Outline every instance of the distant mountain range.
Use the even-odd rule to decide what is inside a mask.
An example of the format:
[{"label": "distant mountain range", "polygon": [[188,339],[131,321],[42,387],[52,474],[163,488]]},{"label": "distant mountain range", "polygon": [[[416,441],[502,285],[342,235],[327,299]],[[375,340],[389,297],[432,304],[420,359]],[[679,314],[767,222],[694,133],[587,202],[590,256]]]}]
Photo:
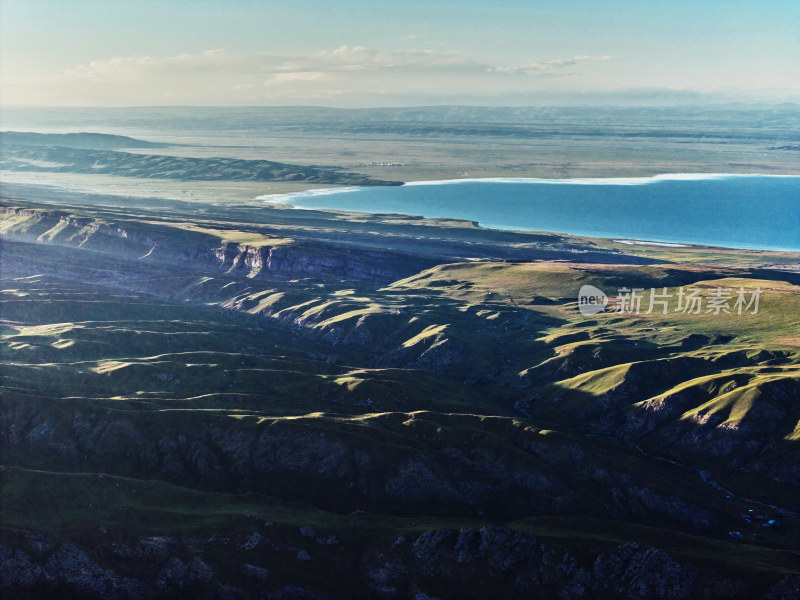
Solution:
[{"label": "distant mountain range", "polygon": [[0,144],[7,145],[54,146],[82,149],[105,149],[162,148],[170,145],[167,144],[145,141],[125,136],[83,132],[77,133],[65,133],[61,134],[7,131],[0,133]]}]

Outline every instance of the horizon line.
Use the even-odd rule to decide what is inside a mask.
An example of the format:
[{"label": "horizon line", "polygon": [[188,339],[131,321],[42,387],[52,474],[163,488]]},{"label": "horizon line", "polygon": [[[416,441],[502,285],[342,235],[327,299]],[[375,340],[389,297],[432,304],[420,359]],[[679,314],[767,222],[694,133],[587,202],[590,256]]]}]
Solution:
[{"label": "horizon line", "polygon": [[196,109],[200,108],[253,109],[302,108],[314,109],[347,110],[423,108],[494,108],[515,109],[538,108],[691,108],[704,108],[738,106],[785,106],[800,107],[800,101],[783,100],[779,101],[760,100],[756,101],[732,100],[724,102],[651,103],[560,103],[556,102],[549,104],[495,104],[445,103],[349,106],[338,106],[319,104],[177,104],[107,105],[94,104],[78,105],[14,104],[0,104],[0,110],[9,109],[137,109]]}]

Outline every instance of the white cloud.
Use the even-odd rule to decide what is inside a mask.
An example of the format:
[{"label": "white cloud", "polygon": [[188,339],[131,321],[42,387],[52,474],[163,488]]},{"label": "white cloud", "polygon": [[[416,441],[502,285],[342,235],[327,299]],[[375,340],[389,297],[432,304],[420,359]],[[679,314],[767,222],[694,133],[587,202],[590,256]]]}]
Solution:
[{"label": "white cloud", "polygon": [[264,85],[279,85],[300,82],[311,82],[328,81],[336,79],[329,74],[319,71],[297,71],[295,72],[282,72],[276,73],[268,79],[264,81]]},{"label": "white cloud", "polygon": [[529,74],[550,71],[566,67],[573,66],[580,62],[591,62],[612,60],[613,57],[604,55],[598,56],[579,55],[571,58],[532,62],[510,67],[496,67],[488,69],[493,72],[508,73],[525,73]]},{"label": "white cloud", "polygon": [[[355,45],[343,45],[337,48],[296,56],[260,53],[233,53],[220,49],[168,57],[139,56],[102,59],[76,66],[53,78],[23,82],[5,82],[6,102],[64,104],[178,104],[182,101],[191,104],[257,104],[261,102],[302,103],[307,100],[330,98],[349,98],[354,102],[377,95],[388,97],[417,94],[421,97],[483,93],[526,93],[546,88],[548,79],[573,74],[567,67],[580,63],[610,60],[608,56],[575,56],[568,58],[526,63],[516,66],[499,66],[479,61],[460,52],[424,49],[384,50]],[[539,77],[508,77],[509,74],[535,74]]]},{"label": "white cloud", "polygon": [[360,71],[386,69],[421,69],[476,66],[475,62],[461,54],[427,50],[405,50],[385,51],[359,46],[352,47],[344,45],[333,50],[316,52],[309,57],[302,57],[281,67],[282,70],[297,70],[325,68],[329,70],[352,71]]},{"label": "white cloud", "polygon": [[57,79],[66,81],[77,80],[107,82],[122,82],[139,80],[148,73],[198,68],[220,67],[229,66],[234,56],[228,54],[222,49],[205,51],[200,54],[183,54],[167,58],[141,57],[116,57],[109,59],[92,61],[86,65],[80,65],[66,71],[63,75]]}]

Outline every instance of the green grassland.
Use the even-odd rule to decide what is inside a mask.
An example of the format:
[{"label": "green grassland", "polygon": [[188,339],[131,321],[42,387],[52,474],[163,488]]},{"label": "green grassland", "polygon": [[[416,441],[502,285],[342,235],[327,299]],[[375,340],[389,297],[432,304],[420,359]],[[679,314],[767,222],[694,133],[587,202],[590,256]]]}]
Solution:
[{"label": "green grassland", "polygon": [[[179,202],[111,204],[108,197],[82,200],[65,192],[55,211],[40,200],[9,199],[2,219],[2,356],[3,362],[2,539],[13,546],[32,530],[79,543],[120,571],[137,575],[138,563],[121,561],[109,548],[148,537],[244,540],[255,532],[271,543],[246,558],[269,566],[275,581],[346,595],[367,595],[358,567],[366,550],[429,531],[497,525],[544,540],[587,561],[625,541],[658,548],[699,568],[768,584],[800,570],[796,542],[800,524],[796,470],[800,460],[800,280],[778,266],[800,257],[702,248],[694,260],[674,261],[673,249],[611,247],[603,242],[553,234],[490,231],[459,222],[206,205],[192,214]],[[718,288],[762,289],[758,314],[615,313],[609,310],[586,318],[577,310],[577,290],[589,283],[614,296],[622,286],[644,288],[642,307],[649,306],[650,292],[695,287],[706,295]],[[236,579],[244,559],[214,542],[204,543],[203,557],[221,574]],[[296,533],[302,526],[339,541],[338,551]],[[331,567],[349,575],[333,587],[327,575]],[[315,559],[299,567],[294,554],[302,550]],[[744,520],[750,510],[761,520]]]}]

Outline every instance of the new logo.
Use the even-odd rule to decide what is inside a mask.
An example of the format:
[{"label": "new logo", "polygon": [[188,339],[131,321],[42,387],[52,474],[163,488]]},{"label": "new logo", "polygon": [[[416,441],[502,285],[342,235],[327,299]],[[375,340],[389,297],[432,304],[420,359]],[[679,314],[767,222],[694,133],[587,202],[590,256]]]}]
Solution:
[{"label": "new logo", "polygon": [[602,290],[590,285],[585,285],[580,288],[578,302],[578,308],[580,313],[585,316],[591,316],[603,311],[608,304],[608,297]]}]

